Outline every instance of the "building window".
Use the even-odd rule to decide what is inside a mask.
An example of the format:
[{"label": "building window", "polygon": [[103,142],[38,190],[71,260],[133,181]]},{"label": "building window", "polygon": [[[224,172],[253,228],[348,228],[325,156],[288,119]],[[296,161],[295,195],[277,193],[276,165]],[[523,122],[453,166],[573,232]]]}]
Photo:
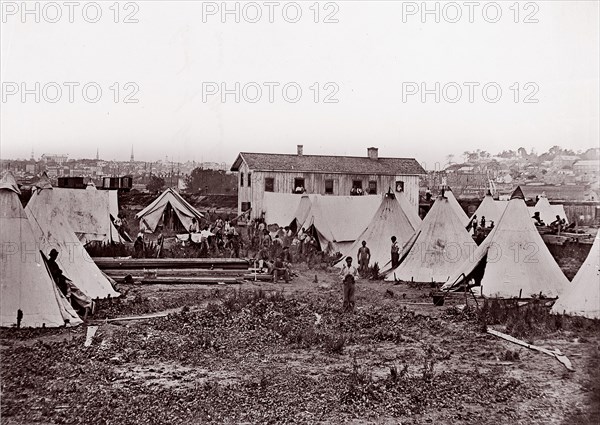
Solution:
[{"label": "building window", "polygon": [[404,190],[404,182],[402,181],[396,181],[396,192],[403,192]]},{"label": "building window", "polygon": [[369,181],[368,192],[370,194],[377,194],[377,181]]},{"label": "building window", "polygon": [[244,185],[244,173],[242,173],[244,172],[240,173],[240,187],[243,187]]},{"label": "building window", "polygon": [[250,187],[251,187],[251,173],[249,172],[247,176],[247,186]]},{"label": "building window", "polygon": [[333,194],[334,192],[334,182],[332,179],[328,179],[326,180],[325,181],[325,194]]},{"label": "building window", "polygon": [[265,192],[274,192],[274,178],[265,178]]},{"label": "building window", "polygon": [[295,178],[294,181],[294,193],[304,193],[305,191],[305,187],[304,182],[305,182],[304,178]]},{"label": "building window", "polygon": [[350,195],[354,196],[359,195],[363,195],[362,182],[361,180],[353,180],[352,187],[350,194]]},{"label": "building window", "polygon": [[241,205],[241,211],[244,212],[245,212],[251,209],[251,202],[242,202]]}]

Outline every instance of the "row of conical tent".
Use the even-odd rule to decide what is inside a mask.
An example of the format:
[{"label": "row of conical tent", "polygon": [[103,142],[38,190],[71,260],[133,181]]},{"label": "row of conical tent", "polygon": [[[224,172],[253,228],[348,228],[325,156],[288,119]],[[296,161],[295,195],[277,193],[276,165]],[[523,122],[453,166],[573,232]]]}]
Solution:
[{"label": "row of conical tent", "polygon": [[[36,186],[26,208],[22,207],[19,197],[20,191],[12,174],[6,171],[0,181],[0,240],[2,247],[0,266],[0,326],[43,327],[73,326],[82,322],[67,300],[58,289],[50,274],[43,256],[53,248],[60,252],[57,263],[63,272],[84,295],[92,299],[99,299],[120,296],[113,288],[109,278],[104,275],[88,255],[82,242],[93,238],[104,240],[106,236],[102,231],[110,233],[108,207],[104,200],[106,195],[100,195],[95,199],[87,195],[90,223],[85,223],[80,216],[72,221],[69,212],[70,205],[65,203],[70,196],[65,197],[65,191],[92,192],[76,189],[53,189],[47,177],[43,177]],[[92,209],[98,203],[106,207],[106,217],[102,216],[102,223],[98,223],[98,209]],[[82,225],[78,233],[73,227],[73,223]]]},{"label": "row of conical tent", "polygon": [[[533,296],[561,297],[554,309],[596,318],[599,314],[598,239],[573,284],[569,282],[547,248],[531,218],[530,209],[526,206],[522,191],[518,188],[513,194],[510,201],[495,201],[489,196],[484,199],[478,211],[495,222],[495,226],[481,245],[477,246],[465,228],[469,220],[451,191],[447,190],[443,196],[438,197],[421,223],[408,217],[415,207],[408,203],[403,193],[378,197],[358,197],[341,202],[337,197],[304,196],[296,203],[296,214],[285,213],[286,208],[281,206],[276,214],[265,213],[268,222],[275,217],[283,218],[284,222],[295,220],[304,227],[313,226],[321,244],[331,244],[345,256],[355,256],[362,242],[366,242],[371,252],[370,266],[377,262],[387,281],[444,282],[443,289],[450,290],[465,284],[477,283],[483,296],[508,298],[513,297],[529,298]],[[401,247],[400,266],[390,270],[390,235],[396,236]],[[324,214],[321,199],[329,199],[330,203],[339,205],[348,204],[346,209]],[[347,210],[358,216],[359,211],[367,212],[376,203],[380,204],[368,223],[362,218],[348,217]],[[294,199],[292,194],[285,202],[289,205]],[[344,232],[337,230],[335,226],[343,226]],[[273,200],[266,200],[265,205],[273,204]]]},{"label": "row of conical tent", "polygon": [[[387,229],[394,230],[401,242],[405,242],[421,222],[415,208],[406,197],[404,193],[400,192],[393,197],[370,196],[351,196],[299,195],[287,194],[265,193],[263,199],[264,217],[266,224],[277,224],[281,226],[291,225],[298,229],[303,228],[313,233],[318,240],[323,251],[344,253],[350,251],[356,242],[362,237],[361,233],[369,232],[370,223],[377,221],[373,218],[383,216],[382,220],[394,220],[394,223],[387,223]],[[378,240],[379,231],[370,237],[370,240]],[[386,199],[395,201],[386,203]]]},{"label": "row of conical tent", "polygon": [[[495,200],[492,196],[490,192],[488,192],[472,216],[480,220],[485,216],[485,227],[491,227],[492,223],[496,224],[504,212],[508,204],[507,200]],[[541,195],[534,206],[527,208],[531,217],[538,212],[542,221],[547,225],[555,221],[557,216],[568,221],[563,205],[551,205],[545,195]],[[471,220],[467,219],[465,225]]]}]

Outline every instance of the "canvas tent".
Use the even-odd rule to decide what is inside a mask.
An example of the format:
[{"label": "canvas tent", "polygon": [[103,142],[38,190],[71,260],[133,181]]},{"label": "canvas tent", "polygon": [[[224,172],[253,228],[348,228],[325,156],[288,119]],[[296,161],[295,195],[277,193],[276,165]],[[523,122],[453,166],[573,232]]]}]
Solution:
[{"label": "canvas tent", "polygon": [[467,223],[469,222],[469,218],[463,209],[460,205],[450,188],[446,188],[444,191],[444,197],[448,199],[449,204],[459,218],[461,222]]},{"label": "canvas tent", "polygon": [[327,252],[346,252],[357,238],[367,227],[381,203],[381,197],[373,195],[365,196],[315,196],[312,200],[309,210],[301,226],[308,231],[312,229],[319,242],[321,249]]},{"label": "canvas tent", "polygon": [[140,230],[147,232],[155,232],[158,225],[164,223],[167,214],[172,214],[172,219],[176,218],[186,231],[191,227],[193,217],[199,222],[203,218],[203,214],[198,211],[190,204],[178,193],[172,189],[168,188],[150,204],[134,217],[140,221]]},{"label": "canvas tent", "polygon": [[319,195],[305,195],[286,193],[264,192],[262,206],[263,209],[265,222],[267,225],[276,224],[282,227],[290,225],[296,218],[296,214],[301,204],[303,205],[303,211],[306,211],[310,205],[310,199]]},{"label": "canvas tent", "polygon": [[67,324],[72,326],[83,323],[62,295],[55,284],[39,251],[31,225],[18,197],[19,190],[12,174],[6,172],[0,181],[0,242],[3,247],[0,253],[0,326],[8,327],[17,325],[17,316],[23,314],[20,323],[21,327],[59,327]]},{"label": "canvas tent", "polygon": [[550,253],[530,217],[521,189],[517,187],[503,214],[497,224],[487,237],[475,251],[472,258],[456,268],[442,289],[449,290],[462,283],[467,282],[472,278],[481,285],[481,291],[483,296],[508,298],[515,297],[529,298],[539,294],[549,297],[558,297],[569,284],[569,283]]},{"label": "canvas tent", "polygon": [[600,319],[600,232],[598,232],[592,247],[585,261],[563,295],[561,295],[552,308],[552,313],[562,314],[577,315],[593,319]]},{"label": "canvas tent", "polygon": [[53,189],[47,177],[43,177],[33,190],[32,196],[25,209],[28,218],[32,226],[33,233],[42,252],[48,255],[49,251],[54,248],[60,253],[57,262],[63,272],[84,294],[93,299],[101,298],[118,297],[120,294],[114,290],[108,279],[95,264],[89,256],[70,225],[63,215],[60,208],[53,206],[51,201]]},{"label": "canvas tent", "polygon": [[562,219],[564,218],[568,222],[566,214],[563,205],[551,205],[545,195],[541,195],[538,199],[535,206],[528,208],[532,217],[535,212],[539,212],[541,220],[548,226],[555,220],[557,215]]},{"label": "canvas tent", "polygon": [[[366,242],[371,254],[369,266],[373,266],[376,262],[381,270],[388,268],[391,260],[390,249],[391,251],[391,236],[395,236],[400,247],[409,240],[414,233],[415,229],[412,224],[407,214],[396,199],[393,193],[384,196],[377,211],[364,231],[357,237],[355,241],[348,249],[343,251],[343,258],[350,256],[355,259],[363,241]],[[341,267],[345,264],[343,260],[337,263],[337,267]]]},{"label": "canvas tent", "polygon": [[46,208],[52,209],[56,208],[66,219],[81,242],[85,244],[96,241],[103,242],[123,242],[123,240],[114,226],[110,217],[111,213],[110,208],[110,191],[103,190],[99,190],[89,187],[85,189],[53,188],[49,195],[45,198]]},{"label": "canvas tent", "polygon": [[316,195],[303,195],[298,205],[294,214],[294,219],[296,227],[296,231],[299,231],[302,224],[304,224],[310,212],[312,201]]},{"label": "canvas tent", "polygon": [[475,249],[476,245],[447,198],[439,196],[434,203],[421,225],[416,231],[415,235],[403,248],[400,255],[400,265],[388,273],[385,280],[392,281],[397,280],[421,282],[446,282],[455,267],[468,259],[469,254]]},{"label": "canvas tent", "polygon": [[396,192],[395,195],[396,199],[400,205],[401,209],[406,215],[412,225],[413,229],[417,229],[421,224],[422,221],[414,205],[410,203],[410,202],[405,193],[406,192]]},{"label": "canvas tent", "polygon": [[116,190],[106,190],[105,193],[106,191],[108,195],[109,207],[109,212],[112,217],[116,219],[117,218],[119,213],[118,200],[118,191]]},{"label": "canvas tent", "polygon": [[495,226],[502,215],[508,203],[507,201],[494,200],[490,192],[488,192],[476,210],[471,218],[466,221],[465,225],[467,225],[469,222],[475,215],[477,217],[478,225],[480,224],[482,217],[485,217],[486,221],[485,227],[490,227],[493,220]]}]

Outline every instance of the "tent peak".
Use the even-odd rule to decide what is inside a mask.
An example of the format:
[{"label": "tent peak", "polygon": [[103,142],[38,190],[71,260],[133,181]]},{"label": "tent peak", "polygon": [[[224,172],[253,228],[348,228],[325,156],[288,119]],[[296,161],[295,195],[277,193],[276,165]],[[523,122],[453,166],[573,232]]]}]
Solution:
[{"label": "tent peak", "polygon": [[18,194],[21,194],[13,174],[11,171],[5,171],[2,176],[0,180],[0,190],[9,190],[14,192]]},{"label": "tent peak", "polygon": [[47,189],[52,189],[52,185],[50,180],[46,172],[44,171],[38,180],[33,186],[40,190]]},{"label": "tent peak", "polygon": [[520,199],[524,200],[525,198],[525,197],[519,185],[512,194],[510,199]]}]

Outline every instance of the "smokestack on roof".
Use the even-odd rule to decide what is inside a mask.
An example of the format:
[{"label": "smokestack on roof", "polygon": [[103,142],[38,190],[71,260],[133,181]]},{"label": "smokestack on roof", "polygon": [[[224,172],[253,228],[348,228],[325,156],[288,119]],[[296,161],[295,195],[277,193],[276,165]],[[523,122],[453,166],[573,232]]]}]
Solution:
[{"label": "smokestack on roof", "polygon": [[298,156],[302,156],[303,154],[303,145],[297,145],[297,154]]}]

